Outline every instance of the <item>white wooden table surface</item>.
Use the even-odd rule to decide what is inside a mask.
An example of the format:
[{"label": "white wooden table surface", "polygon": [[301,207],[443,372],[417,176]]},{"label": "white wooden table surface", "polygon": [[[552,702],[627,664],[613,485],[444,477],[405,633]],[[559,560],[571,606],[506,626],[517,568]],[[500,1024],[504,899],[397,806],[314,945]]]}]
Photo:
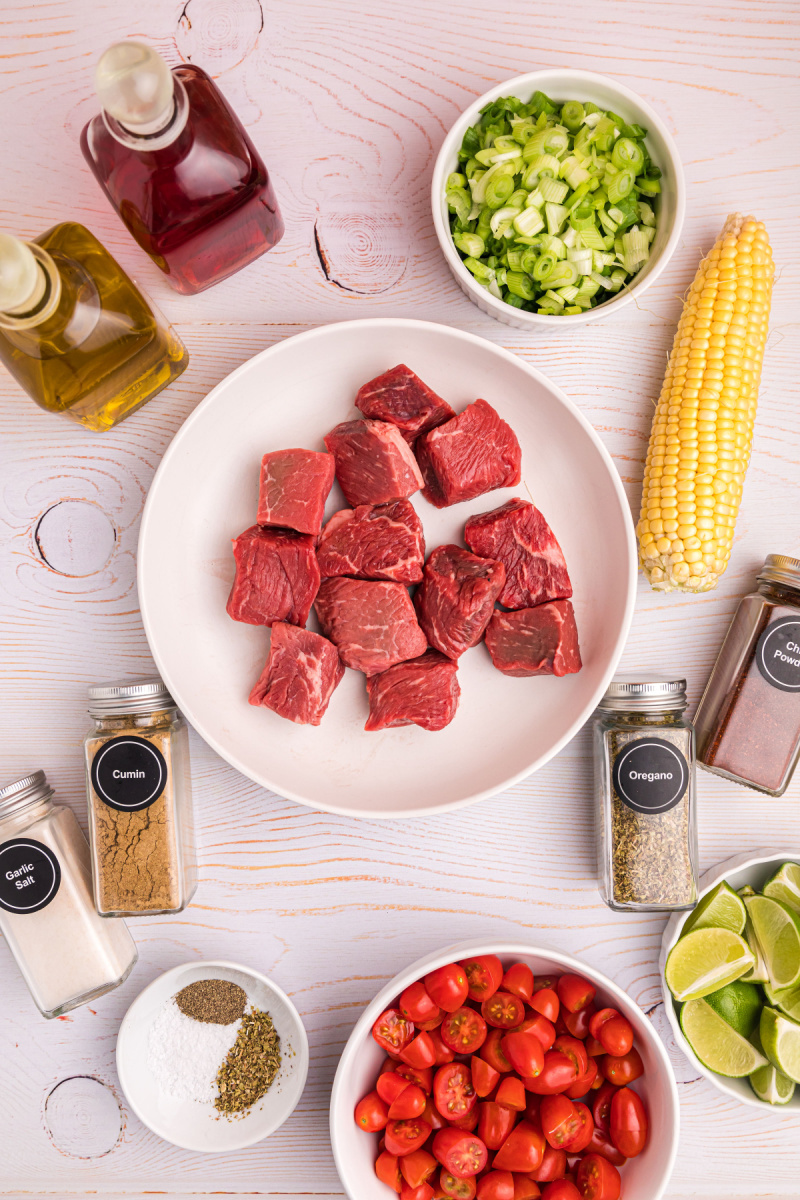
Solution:
[{"label": "white wooden table surface", "polygon": [[[0,779],[40,767],[84,820],[82,751],[87,683],[153,669],[136,604],[135,561],[139,517],[152,474],[176,429],[212,386],[255,352],[309,326],[371,315],[414,316],[467,328],[516,352],[564,388],[601,432],[637,509],[650,417],[685,290],[728,211],[754,211],[769,226],[778,272],[753,456],[730,569],[715,594],[688,598],[655,596],[643,583],[623,666],[685,672],[694,704],[732,612],[768,551],[800,554],[800,399],[798,392],[799,9],[786,0],[612,1],[543,6],[524,0],[264,0],[139,0],[135,7],[112,0],[2,0],[0,120],[3,138],[0,227],[31,237],[64,218],[86,222],[172,319],[190,350],[191,366],[172,388],[118,430],[100,437],[39,411],[0,370],[1,671]],[[263,791],[236,773],[194,736],[193,772],[200,819],[202,882],[191,908],[177,919],[136,922],[140,964],[121,990],[59,1021],[40,1020],[4,946],[0,952],[0,1196],[340,1195],[327,1135],[328,1094],[340,1050],[362,1007],[401,966],[444,943],[480,934],[560,945],[611,975],[643,1006],[667,1040],[656,965],[663,920],[611,914],[596,892],[587,737],[585,731],[546,768],[504,795],[449,816],[404,823],[329,818]],[[482,315],[457,289],[436,246],[428,208],[429,173],[444,132],[473,97],[519,72],[562,65],[615,75],[655,105],[674,134],[688,177],[687,217],[681,249],[641,303],[576,335],[522,335]],[[194,60],[217,77],[270,166],[288,228],[282,244],[250,269],[198,298],[178,297],[125,233],[81,159],[78,132],[97,108],[90,92],[93,63],[107,44],[128,35],[149,38],[171,61]],[[239,1154],[207,1158],[173,1149],[146,1130],[128,1110],[114,1074],[114,1043],[120,1017],[139,990],[167,967],[200,957],[234,959],[268,972],[292,995],[308,1027],[313,1057],[307,1090],[294,1117],[267,1142]],[[800,1119],[739,1106],[716,1093],[671,1045],[682,1105],[681,1150],[670,1197],[800,1196]],[[700,844],[703,869],[746,848],[798,846],[798,779],[781,801],[700,774]]]}]

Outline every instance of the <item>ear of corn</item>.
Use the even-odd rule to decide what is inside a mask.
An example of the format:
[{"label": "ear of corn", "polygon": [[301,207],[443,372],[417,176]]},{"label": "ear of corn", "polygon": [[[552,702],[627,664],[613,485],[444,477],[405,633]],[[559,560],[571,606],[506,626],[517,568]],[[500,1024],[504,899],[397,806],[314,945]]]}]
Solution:
[{"label": "ear of corn", "polygon": [[682,312],[653,422],[645,468],[641,513],[637,529],[641,567],[656,590],[708,591],[714,588],[727,566],[751,448],[760,375],[768,328],[774,265],[765,225],[751,216],[730,215],[712,251],[701,263]]}]

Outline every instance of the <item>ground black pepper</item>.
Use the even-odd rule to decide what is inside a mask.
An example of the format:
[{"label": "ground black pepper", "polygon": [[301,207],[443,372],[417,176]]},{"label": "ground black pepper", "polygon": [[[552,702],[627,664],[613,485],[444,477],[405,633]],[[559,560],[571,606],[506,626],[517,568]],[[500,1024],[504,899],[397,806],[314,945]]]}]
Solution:
[{"label": "ground black pepper", "polygon": [[200,1022],[227,1025],[242,1018],[247,1001],[247,996],[244,990],[233,982],[217,979],[204,979],[186,986],[175,997],[177,1005],[185,1015]]}]

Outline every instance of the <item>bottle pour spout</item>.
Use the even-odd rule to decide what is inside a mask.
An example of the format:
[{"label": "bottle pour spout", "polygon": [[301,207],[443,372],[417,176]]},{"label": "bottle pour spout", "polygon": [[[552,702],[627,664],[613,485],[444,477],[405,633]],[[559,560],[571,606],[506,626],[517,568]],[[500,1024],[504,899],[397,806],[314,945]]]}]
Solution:
[{"label": "bottle pour spout", "polygon": [[113,45],[101,56],[95,72],[95,87],[104,111],[133,135],[146,136],[159,132],[171,121],[174,109],[174,78],[170,69],[161,56],[151,47],[137,41],[125,41]]},{"label": "bottle pour spout", "polygon": [[13,314],[29,311],[41,300],[47,285],[47,279],[36,257],[30,247],[20,239],[10,234],[0,233],[0,313]]}]

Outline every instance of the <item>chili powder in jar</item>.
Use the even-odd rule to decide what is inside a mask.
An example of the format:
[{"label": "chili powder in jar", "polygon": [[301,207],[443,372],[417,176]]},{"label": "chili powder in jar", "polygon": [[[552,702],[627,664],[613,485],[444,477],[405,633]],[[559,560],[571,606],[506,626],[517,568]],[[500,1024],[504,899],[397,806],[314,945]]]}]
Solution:
[{"label": "chili powder in jar", "polygon": [[695,717],[699,762],[709,771],[774,796],[785,793],[800,755],[800,560],[781,555],[769,555],[758,578],[758,589],[741,600],[713,668]]}]

